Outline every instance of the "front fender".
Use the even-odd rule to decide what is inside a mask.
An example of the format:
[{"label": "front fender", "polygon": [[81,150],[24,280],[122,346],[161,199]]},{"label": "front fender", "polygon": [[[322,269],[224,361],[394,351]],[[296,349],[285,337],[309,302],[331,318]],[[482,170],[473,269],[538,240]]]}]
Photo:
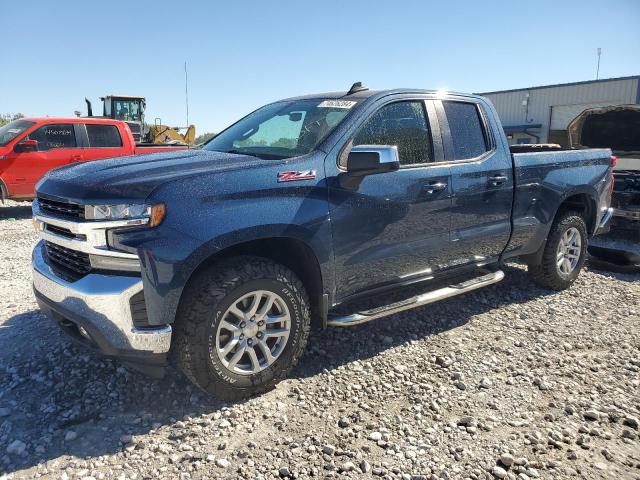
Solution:
[{"label": "front fender", "polygon": [[[246,242],[269,238],[291,238],[304,242],[314,253],[320,266],[323,278],[329,283],[323,287],[329,291],[333,290],[332,241],[329,218],[327,194],[324,177],[305,182],[277,183],[277,173],[282,166],[265,169],[196,178],[171,183],[160,188],[148,199],[149,203],[164,202],[167,206],[167,214],[162,224],[154,230],[143,230],[121,234],[117,240],[120,245],[136,251],[140,258],[148,317],[151,324],[169,324],[173,322],[183,290],[190,277],[202,263],[232,247]],[[322,167],[323,156],[313,156],[295,166],[296,170],[316,170],[319,174],[325,171]],[[243,182],[251,186],[250,190],[242,189]],[[287,169],[293,170],[293,165],[287,165]]]}]

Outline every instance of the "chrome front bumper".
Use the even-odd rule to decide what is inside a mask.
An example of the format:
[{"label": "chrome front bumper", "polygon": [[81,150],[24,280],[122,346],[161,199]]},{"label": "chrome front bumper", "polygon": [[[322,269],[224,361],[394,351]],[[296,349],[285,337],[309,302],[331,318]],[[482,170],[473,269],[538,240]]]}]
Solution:
[{"label": "chrome front bumper", "polygon": [[110,275],[91,273],[73,282],[69,282],[59,277],[47,263],[44,242],[40,241],[35,247],[32,258],[33,274],[33,288],[40,308],[63,327],[75,329],[77,339],[89,344],[105,354],[143,363],[162,363],[158,357],[164,357],[170,348],[172,330],[168,325],[155,328],[138,329],[134,326],[129,303],[132,296],[143,290],[142,281],[138,276]]}]

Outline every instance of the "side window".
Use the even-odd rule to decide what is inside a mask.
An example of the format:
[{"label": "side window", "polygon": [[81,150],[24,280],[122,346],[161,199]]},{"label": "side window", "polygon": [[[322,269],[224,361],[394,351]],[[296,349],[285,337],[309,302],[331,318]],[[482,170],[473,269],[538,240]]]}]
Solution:
[{"label": "side window", "polygon": [[431,138],[423,101],[403,101],[385,105],[376,112],[367,120],[354,137],[353,145],[386,145],[397,146],[401,166],[433,162],[434,160]]},{"label": "side window", "polygon": [[76,142],[74,128],[72,124],[51,124],[41,127],[30,134],[29,135],[29,139],[36,140],[38,141],[38,151],[46,151],[57,148],[76,148]]},{"label": "side window", "polygon": [[87,124],[86,127],[90,147],[98,148],[99,147],[122,147],[122,140],[119,132],[116,126],[114,125]]},{"label": "side window", "polygon": [[454,156],[453,160],[461,160],[474,158],[479,156],[489,150],[486,133],[484,129],[479,110],[476,104],[456,101],[442,101],[446,115],[452,139],[454,151]]}]

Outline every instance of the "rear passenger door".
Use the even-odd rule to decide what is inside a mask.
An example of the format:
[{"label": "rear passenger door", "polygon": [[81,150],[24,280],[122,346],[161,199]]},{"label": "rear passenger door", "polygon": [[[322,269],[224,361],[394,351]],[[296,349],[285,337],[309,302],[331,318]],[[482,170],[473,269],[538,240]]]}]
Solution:
[{"label": "rear passenger door", "polygon": [[119,129],[115,125],[105,124],[99,124],[85,123],[86,133],[86,145],[84,149],[84,161],[121,156],[123,153],[123,143]]},{"label": "rear passenger door", "polygon": [[513,185],[511,156],[503,147],[497,145],[498,139],[491,133],[501,127],[494,121],[492,125],[482,103],[463,97],[452,97],[435,102],[442,128],[445,157],[450,161],[452,186],[451,229],[451,246],[452,266],[476,263],[481,264],[498,257],[508,242],[511,230],[511,212],[513,196]]},{"label": "rear passenger door", "polygon": [[[449,244],[449,224],[450,190],[449,167],[436,163],[442,160],[443,153],[433,104],[429,99],[409,98],[379,104],[350,136],[338,159],[337,175],[329,178],[330,213],[334,244],[337,296],[339,300],[376,289],[428,278],[446,263],[446,255]],[[345,170],[346,158],[350,145],[393,145],[398,147],[400,170],[352,178]]]}]

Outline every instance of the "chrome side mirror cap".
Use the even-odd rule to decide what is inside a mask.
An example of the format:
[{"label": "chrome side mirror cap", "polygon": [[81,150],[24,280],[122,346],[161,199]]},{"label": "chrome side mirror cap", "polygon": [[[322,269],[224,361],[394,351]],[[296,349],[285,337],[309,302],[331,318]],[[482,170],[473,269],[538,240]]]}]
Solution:
[{"label": "chrome side mirror cap", "polygon": [[396,146],[365,145],[353,146],[348,155],[346,165],[346,169],[349,174],[364,175],[383,173],[398,170],[400,166],[398,151]]}]

